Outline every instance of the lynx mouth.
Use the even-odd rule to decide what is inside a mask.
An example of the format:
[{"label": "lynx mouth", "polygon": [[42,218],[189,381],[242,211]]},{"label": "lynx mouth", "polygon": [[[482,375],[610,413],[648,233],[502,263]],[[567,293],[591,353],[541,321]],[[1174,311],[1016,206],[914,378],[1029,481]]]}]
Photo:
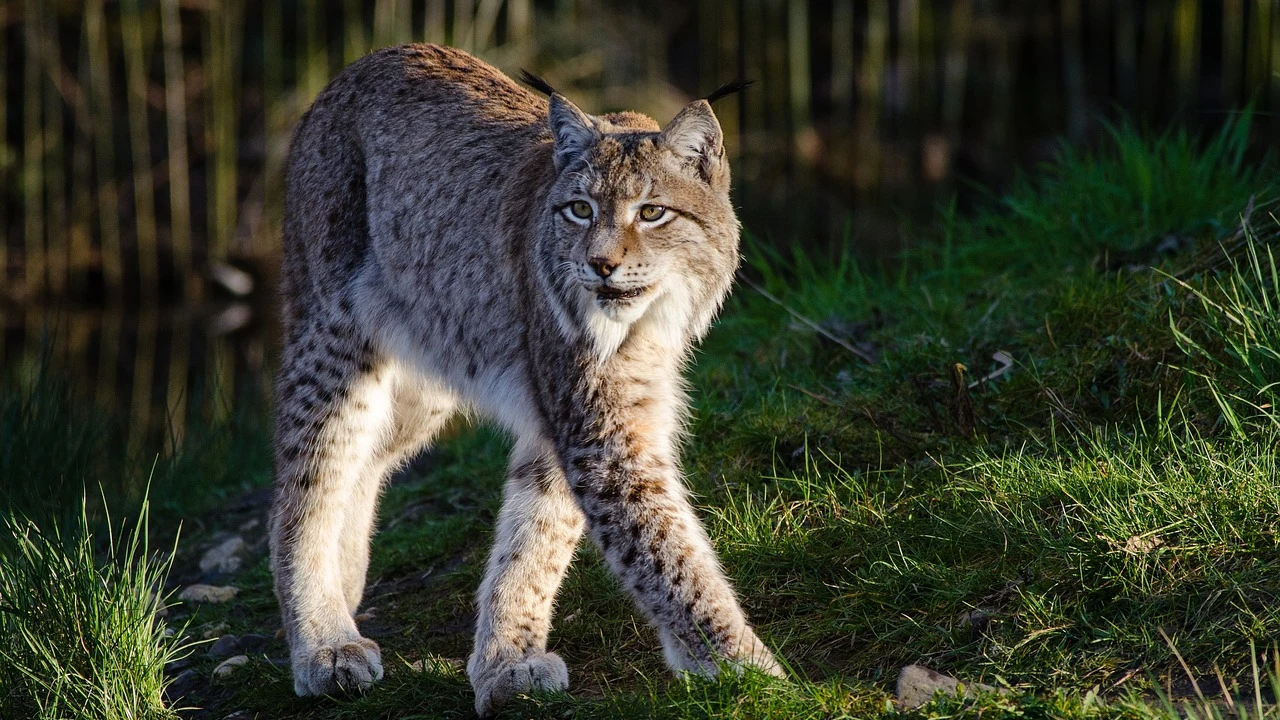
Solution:
[{"label": "lynx mouth", "polygon": [[624,290],[608,286],[601,286],[596,291],[600,299],[606,301],[612,301],[629,300],[639,297],[649,290],[648,286]]}]

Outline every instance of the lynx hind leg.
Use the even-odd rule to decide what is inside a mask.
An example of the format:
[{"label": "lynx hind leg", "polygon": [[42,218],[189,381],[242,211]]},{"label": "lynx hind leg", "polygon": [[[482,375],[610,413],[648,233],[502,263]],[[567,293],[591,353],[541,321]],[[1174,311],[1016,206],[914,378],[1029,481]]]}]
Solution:
[{"label": "lynx hind leg", "polygon": [[[393,366],[386,368],[391,385],[392,419],[386,439],[373,461],[376,466],[368,476],[384,479],[396,469],[430,444],[450,418],[457,406],[457,400],[453,393],[438,384],[420,376],[412,370]],[[354,615],[362,599],[367,578],[371,540],[374,529],[380,482],[360,482],[353,493],[341,537],[342,549],[343,586],[349,612]]]},{"label": "lynx hind leg", "polygon": [[276,590],[291,652],[295,691],[300,695],[320,695],[368,688],[384,674],[378,645],[359,635],[352,616],[347,583],[348,565],[367,563],[367,537],[349,543],[344,534],[370,531],[375,496],[387,467],[379,456],[392,426],[392,394],[385,367],[368,343],[358,341],[354,327],[340,323],[318,324],[293,339],[286,350],[279,380],[276,437],[276,495],[271,516],[271,541]]},{"label": "lynx hind leg", "polygon": [[519,443],[512,454],[509,474],[486,573],[477,597],[478,611],[475,646],[466,670],[476,693],[476,711],[484,717],[519,693],[534,691],[560,691],[568,689],[568,671],[559,656],[546,650],[555,595],[583,533],[584,517],[569,492],[563,475],[547,446],[540,443]]}]

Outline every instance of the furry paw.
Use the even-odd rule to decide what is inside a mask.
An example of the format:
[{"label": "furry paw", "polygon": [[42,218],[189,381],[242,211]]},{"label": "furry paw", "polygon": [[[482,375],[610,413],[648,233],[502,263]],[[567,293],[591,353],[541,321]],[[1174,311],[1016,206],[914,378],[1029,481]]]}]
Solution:
[{"label": "furry paw", "polygon": [[357,693],[367,691],[376,681],[381,680],[384,674],[379,646],[373,641],[359,636],[354,641],[326,645],[295,655],[292,661],[295,691],[298,696],[315,696],[342,693]]},{"label": "furry paw", "polygon": [[781,679],[786,679],[787,675],[780,663],[765,649],[762,654],[757,654],[751,657],[730,661],[729,665],[738,674],[742,674],[748,667],[770,676]]},{"label": "furry paw", "polygon": [[566,691],[569,683],[566,665],[558,655],[549,652],[521,658],[495,667],[472,680],[476,695],[476,712],[484,718],[518,694],[533,691]]},{"label": "furry paw", "polygon": [[659,634],[668,666],[677,674],[690,673],[704,677],[715,677],[722,671],[727,671],[740,675],[750,669],[784,680],[788,674],[765,644],[760,640],[753,630],[748,627],[736,645],[716,649],[716,653],[711,659],[694,657],[685,645],[678,640],[674,634],[663,628],[659,628]]},{"label": "furry paw", "polygon": [[786,672],[768,648],[753,631],[748,630],[748,635],[739,649],[738,658],[733,664],[739,668],[740,673],[745,666],[753,667],[762,672],[773,677],[782,679],[786,678]]}]

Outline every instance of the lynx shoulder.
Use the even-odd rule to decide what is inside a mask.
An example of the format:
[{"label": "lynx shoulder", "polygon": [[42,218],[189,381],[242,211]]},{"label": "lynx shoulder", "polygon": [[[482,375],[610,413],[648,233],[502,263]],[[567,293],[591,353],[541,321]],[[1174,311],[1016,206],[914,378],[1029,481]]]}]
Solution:
[{"label": "lynx shoulder", "polygon": [[729,197],[729,174],[720,127],[707,101],[688,104],[665,128],[639,113],[588,115],[544,83],[530,78],[548,97],[530,92],[482,61],[449,47],[410,45],[381,50],[350,65],[321,93],[296,130],[287,167],[282,296],[285,341],[276,389],[275,484],[270,533],[275,582],[291,653],[295,689],[301,696],[367,689],[383,674],[379,645],[361,635],[353,618],[363,595],[378,490],[389,471],[427,446],[450,417],[464,409],[487,416],[515,437],[493,549],[478,593],[475,645],[467,669],[482,716],[519,692],[568,688],[567,668],[546,646],[555,593],[583,535],[588,534],[656,629],[671,669],[705,674],[749,664],[780,675],[780,667],[749,625],[681,485],[677,444],[686,406],[680,372],[692,346],[705,333],[729,290],[738,259],[739,230]]}]

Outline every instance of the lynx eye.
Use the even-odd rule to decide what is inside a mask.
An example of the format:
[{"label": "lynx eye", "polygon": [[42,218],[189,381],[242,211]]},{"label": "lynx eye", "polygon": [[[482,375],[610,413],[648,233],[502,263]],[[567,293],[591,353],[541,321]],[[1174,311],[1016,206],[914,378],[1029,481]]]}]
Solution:
[{"label": "lynx eye", "polygon": [[668,209],[663,206],[649,204],[641,206],[639,213],[639,217],[646,222],[653,222],[663,217]]},{"label": "lynx eye", "polygon": [[569,210],[574,217],[581,219],[590,219],[594,212],[589,202],[579,200],[572,202],[569,206]]}]

